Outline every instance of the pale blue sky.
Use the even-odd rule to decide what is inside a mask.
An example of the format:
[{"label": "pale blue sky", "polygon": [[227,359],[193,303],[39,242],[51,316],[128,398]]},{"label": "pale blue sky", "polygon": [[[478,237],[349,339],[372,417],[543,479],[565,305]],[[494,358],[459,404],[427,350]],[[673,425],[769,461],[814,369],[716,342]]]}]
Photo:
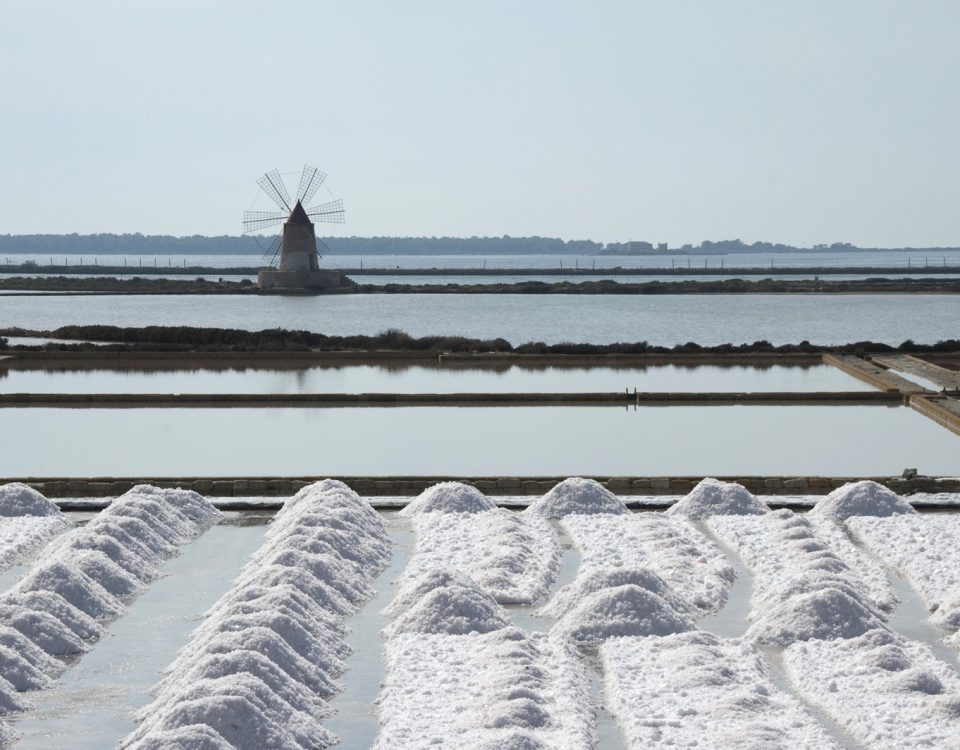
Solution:
[{"label": "pale blue sky", "polygon": [[434,0],[319,2],[220,0],[0,0],[0,233],[112,232],[237,234],[241,210],[251,207],[257,177],[267,169],[296,170],[306,161],[330,173],[329,187],[346,202],[348,223],[332,233],[361,235],[542,235],[610,241],[644,239],[677,243],[736,237],[798,243],[849,241],[864,245],[960,245],[960,2],[927,0],[629,0]]}]

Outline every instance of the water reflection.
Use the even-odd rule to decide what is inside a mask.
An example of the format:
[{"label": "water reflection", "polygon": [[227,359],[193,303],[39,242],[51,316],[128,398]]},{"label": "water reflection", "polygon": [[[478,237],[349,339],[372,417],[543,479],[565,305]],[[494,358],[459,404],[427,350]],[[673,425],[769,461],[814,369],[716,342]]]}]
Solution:
[{"label": "water reflection", "polygon": [[400,362],[371,365],[305,365],[293,362],[271,364],[270,368],[235,366],[183,368],[174,364],[145,368],[99,369],[53,365],[46,369],[5,369],[0,359],[0,391],[22,393],[352,393],[390,392],[409,393],[490,392],[610,392],[636,389],[642,392],[868,391],[861,382],[835,368],[822,364],[737,366],[683,365],[568,367],[507,364],[478,367],[453,364],[412,364]]}]

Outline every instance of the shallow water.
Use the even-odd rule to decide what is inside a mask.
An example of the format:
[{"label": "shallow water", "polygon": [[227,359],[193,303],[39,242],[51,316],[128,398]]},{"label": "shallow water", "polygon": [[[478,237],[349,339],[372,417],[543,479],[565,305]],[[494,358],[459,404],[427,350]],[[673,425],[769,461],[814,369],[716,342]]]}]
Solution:
[{"label": "shallow water", "polygon": [[342,740],[337,747],[346,750],[371,748],[379,730],[379,720],[375,703],[385,674],[382,652],[383,643],[380,633],[389,620],[379,613],[393,600],[396,582],[410,558],[415,540],[411,521],[392,512],[383,514],[393,543],[393,555],[389,565],[371,584],[376,592],[374,598],[367,602],[362,609],[348,620],[351,631],[346,643],[355,650],[347,661],[348,671],[338,679],[344,690],[330,700],[330,706],[336,713],[324,721],[324,726]]},{"label": "shallow water", "polygon": [[706,345],[768,341],[775,344],[809,341],[823,346],[869,340],[897,345],[909,339],[922,344],[957,337],[955,321],[960,310],[960,299],[953,295],[547,295],[367,294],[311,296],[169,295],[0,297],[0,319],[4,325],[46,330],[70,324],[205,326],[259,330],[273,328],[303,329],[333,335],[375,334],[396,327],[414,336],[447,335],[492,339],[502,337],[515,344],[532,341],[609,343],[642,341],[667,346],[690,342]]},{"label": "shallow water", "polygon": [[31,370],[5,369],[0,360],[0,392],[15,393],[372,393],[620,392],[626,389],[647,392],[723,392],[854,391],[869,390],[868,385],[829,365],[750,367],[695,366],[605,367],[554,367],[534,368],[512,365],[500,367],[350,365],[339,367],[321,366],[285,369],[240,368],[222,369],[121,369]]},{"label": "shallow water", "polygon": [[459,475],[466,476],[607,475],[673,476],[740,475],[890,476],[900,474],[905,467],[916,467],[923,475],[960,475],[960,438],[906,406],[737,406],[603,407],[480,407],[203,409],[90,409],[12,408],[2,410],[4,429],[0,431],[0,476],[182,476]]}]

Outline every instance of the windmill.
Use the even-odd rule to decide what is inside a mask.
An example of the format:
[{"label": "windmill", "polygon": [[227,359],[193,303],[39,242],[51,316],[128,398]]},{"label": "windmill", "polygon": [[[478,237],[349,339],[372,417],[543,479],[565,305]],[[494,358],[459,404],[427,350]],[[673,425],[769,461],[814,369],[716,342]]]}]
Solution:
[{"label": "windmill", "polygon": [[282,224],[282,232],[275,236],[264,253],[264,262],[275,270],[260,272],[259,286],[266,287],[312,288],[341,285],[342,279],[340,273],[320,270],[319,261],[326,246],[316,236],[313,222],[344,223],[343,201],[338,199],[308,208],[303,208],[314,196],[326,179],[326,175],[317,168],[305,165],[302,170],[295,200],[291,198],[280,174],[276,169],[263,175],[256,183],[281,211],[245,211],[243,218],[243,234],[262,231]]}]

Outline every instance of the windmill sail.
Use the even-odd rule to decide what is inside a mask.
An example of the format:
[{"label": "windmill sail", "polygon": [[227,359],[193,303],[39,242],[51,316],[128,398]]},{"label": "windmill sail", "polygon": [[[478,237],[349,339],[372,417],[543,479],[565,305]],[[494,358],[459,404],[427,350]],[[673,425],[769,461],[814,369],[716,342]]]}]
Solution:
[{"label": "windmill sail", "polygon": [[256,182],[264,191],[276,204],[280,208],[284,209],[289,212],[292,208],[290,197],[279,173],[275,168],[273,171],[267,173]]},{"label": "windmill sail", "polygon": [[306,205],[312,198],[328,176],[317,168],[305,165],[302,172],[299,187],[297,193],[297,200]]},{"label": "windmill sail", "polygon": [[345,221],[343,205],[342,200],[338,199],[333,201],[310,208],[306,211],[307,215],[311,220],[329,223],[344,223]]}]

